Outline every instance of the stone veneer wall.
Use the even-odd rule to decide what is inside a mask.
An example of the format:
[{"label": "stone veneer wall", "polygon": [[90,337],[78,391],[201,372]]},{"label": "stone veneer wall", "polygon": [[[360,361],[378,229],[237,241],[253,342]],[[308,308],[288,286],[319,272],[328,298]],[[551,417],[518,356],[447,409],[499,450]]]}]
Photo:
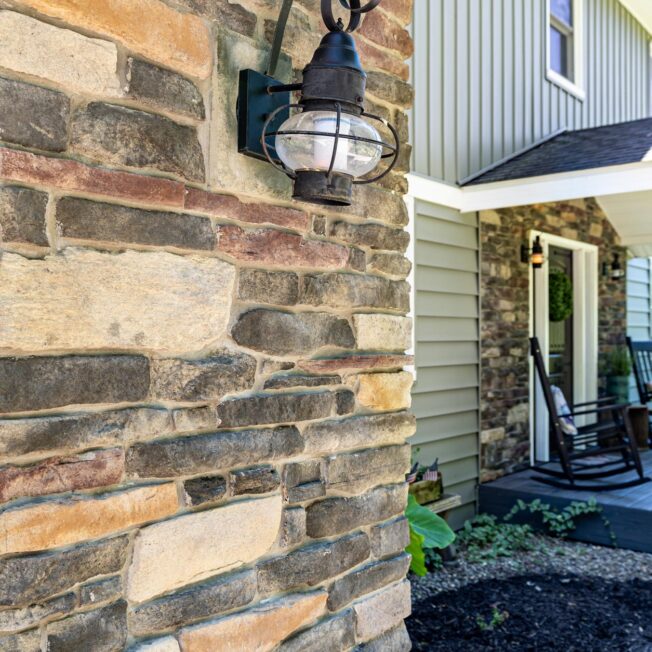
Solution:
[{"label": "stone veneer wall", "polygon": [[482,250],[482,304],[481,441],[481,481],[488,481],[528,465],[530,452],[529,433],[529,362],[528,358],[529,314],[529,266],[520,262],[520,248],[530,230],[536,230],[599,246],[599,354],[603,354],[611,347],[624,343],[626,331],[626,280],[612,280],[601,275],[602,262],[611,263],[614,253],[619,253],[623,262],[627,251],[620,246],[617,234],[594,199],[581,199],[569,202],[527,206],[480,213]]},{"label": "stone veneer wall", "polygon": [[[263,69],[279,3],[275,0],[20,0],[0,0],[0,465],[0,650],[35,652],[282,650],[407,650],[410,646],[403,622],[410,609],[404,482],[415,419],[409,414],[411,375],[403,371],[410,342],[406,214],[402,197],[407,150],[398,171],[379,186],[359,188],[351,210],[321,210],[291,202],[288,180],[268,165],[236,154],[235,101],[239,68]],[[366,19],[358,39],[368,73],[369,108],[397,122],[404,140],[411,91],[407,83],[409,0],[387,0]],[[305,65],[323,30],[316,0],[303,0],[292,11],[283,70],[287,81]]]}]

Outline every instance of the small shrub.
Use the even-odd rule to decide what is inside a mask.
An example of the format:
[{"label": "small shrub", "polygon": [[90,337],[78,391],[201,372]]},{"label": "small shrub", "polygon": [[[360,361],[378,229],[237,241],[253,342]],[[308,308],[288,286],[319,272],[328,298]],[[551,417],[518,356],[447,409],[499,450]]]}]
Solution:
[{"label": "small shrub", "polygon": [[476,615],[476,622],[481,631],[492,631],[497,627],[503,624],[509,616],[509,612],[506,610],[501,611],[493,605],[491,617],[486,621],[481,614]]},{"label": "small shrub", "polygon": [[517,552],[534,550],[537,544],[533,529],[528,525],[509,524],[500,522],[495,516],[480,514],[473,519],[465,523],[463,528],[458,534],[458,542],[467,549],[469,561],[483,561],[496,559],[500,557],[511,557]]}]

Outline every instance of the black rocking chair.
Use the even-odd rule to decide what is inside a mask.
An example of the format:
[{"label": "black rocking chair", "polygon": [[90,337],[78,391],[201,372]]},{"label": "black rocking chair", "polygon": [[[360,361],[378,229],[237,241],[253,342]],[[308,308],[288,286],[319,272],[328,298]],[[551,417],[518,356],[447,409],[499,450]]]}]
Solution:
[{"label": "black rocking chair", "polygon": [[[569,417],[593,417],[591,424],[577,426],[577,434],[569,435],[563,431],[537,338],[530,338],[531,351],[550,419],[550,429],[561,469],[548,468],[549,463],[537,465],[534,470],[548,477],[535,477],[539,482],[565,489],[596,491],[612,490],[635,486],[650,481],[645,477],[639,453],[628,415],[628,404],[615,404],[615,399],[610,397],[573,405]],[[611,483],[591,484],[586,482],[626,473],[635,470],[638,477],[632,480]],[[590,462],[590,458],[595,458],[595,462]]]},{"label": "black rocking chair", "polygon": [[644,406],[648,404],[652,399],[652,342],[646,341],[633,341],[631,337],[627,337],[627,344],[632,362],[632,366],[633,370],[640,403]]}]

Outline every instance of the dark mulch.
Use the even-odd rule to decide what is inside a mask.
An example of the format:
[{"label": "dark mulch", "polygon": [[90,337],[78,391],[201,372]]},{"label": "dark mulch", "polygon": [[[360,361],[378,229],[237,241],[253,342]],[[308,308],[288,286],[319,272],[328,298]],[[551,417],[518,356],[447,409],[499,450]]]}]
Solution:
[{"label": "dark mulch", "polygon": [[[520,576],[498,580],[486,580],[467,585],[457,590],[434,594],[413,605],[413,615],[407,622],[415,652],[446,650],[470,652],[495,650],[577,652],[652,652],[652,582],[637,579],[620,582],[593,577],[547,574]],[[494,613],[501,614],[502,623],[489,628]],[[478,623],[479,619],[485,624],[484,628]]]}]

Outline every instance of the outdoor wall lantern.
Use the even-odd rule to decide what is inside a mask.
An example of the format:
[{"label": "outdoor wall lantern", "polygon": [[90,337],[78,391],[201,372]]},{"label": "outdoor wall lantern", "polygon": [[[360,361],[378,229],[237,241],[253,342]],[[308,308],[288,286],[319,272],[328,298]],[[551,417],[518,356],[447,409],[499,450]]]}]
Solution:
[{"label": "outdoor wall lantern", "polygon": [[613,280],[619,280],[625,276],[625,271],[622,266],[620,262],[620,256],[618,253],[614,253],[612,262],[610,266],[604,261],[602,268],[602,272],[603,276],[611,278]]},{"label": "outdoor wall lantern", "polygon": [[[340,4],[351,13],[346,28],[341,18],[334,18],[330,0],[321,0],[322,17],[329,32],[323,38],[312,59],[303,71],[303,81],[297,84],[284,84],[274,78],[284,32],[292,0],[284,0],[277,25],[267,75],[249,69],[240,71],[238,106],[238,151],[247,155],[266,160],[294,180],[294,199],[325,205],[350,205],[352,200],[352,185],[374,182],[386,175],[395,165],[399,154],[399,138],[396,129],[383,118],[364,112],[366,74],[362,68],[352,34],[360,24],[362,14],[374,9],[382,0],[371,0],[362,7],[359,0],[340,0]],[[379,173],[369,176],[384,158],[388,164]],[[372,122],[394,140],[392,144],[382,137]],[[292,92],[298,92],[298,100],[295,104],[289,99]]]},{"label": "outdoor wall lantern", "polygon": [[536,236],[531,249],[524,243],[521,247],[521,261],[524,263],[530,263],[534,269],[539,269],[543,266],[545,259],[542,245],[540,241],[540,236]]}]

